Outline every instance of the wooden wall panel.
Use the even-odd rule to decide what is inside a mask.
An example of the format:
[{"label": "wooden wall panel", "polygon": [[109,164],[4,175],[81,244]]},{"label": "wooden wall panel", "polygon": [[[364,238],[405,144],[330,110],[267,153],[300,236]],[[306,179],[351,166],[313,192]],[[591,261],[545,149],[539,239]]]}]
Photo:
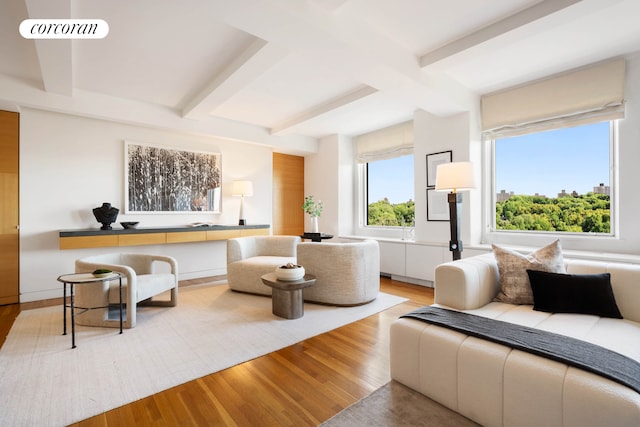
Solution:
[{"label": "wooden wall panel", "polygon": [[301,207],[304,201],[304,157],[275,153],[273,153],[273,213],[272,211],[273,222],[272,226],[274,235],[301,235],[304,231],[304,213]]},{"label": "wooden wall panel", "polygon": [[0,304],[9,304],[19,302],[19,159],[19,113],[0,111],[0,278]]},{"label": "wooden wall panel", "polygon": [[240,230],[216,230],[214,231],[207,231],[207,240],[227,240],[233,238],[240,237]]},{"label": "wooden wall panel", "polygon": [[207,231],[191,231],[193,232],[170,233],[166,233],[166,243],[182,243],[186,242],[207,241]]},{"label": "wooden wall panel", "polygon": [[119,246],[118,235],[106,235],[104,236],[88,236],[66,237],[61,237],[59,241],[59,246],[61,250],[71,249],[86,248],[113,247]]},{"label": "wooden wall panel", "polygon": [[166,235],[168,233],[147,233],[143,234],[136,234],[118,235],[118,242],[119,246],[127,246],[146,245],[167,244]]}]

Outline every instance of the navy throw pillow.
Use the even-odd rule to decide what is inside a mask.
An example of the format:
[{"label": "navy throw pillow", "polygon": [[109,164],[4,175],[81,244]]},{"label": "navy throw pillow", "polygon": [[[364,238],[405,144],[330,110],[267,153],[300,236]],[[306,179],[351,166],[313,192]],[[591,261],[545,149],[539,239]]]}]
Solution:
[{"label": "navy throw pillow", "polygon": [[612,318],[623,318],[617,306],[611,285],[609,273],[583,275],[554,273],[534,270],[527,270],[534,298],[534,310],[555,313],[573,313],[594,315]]}]

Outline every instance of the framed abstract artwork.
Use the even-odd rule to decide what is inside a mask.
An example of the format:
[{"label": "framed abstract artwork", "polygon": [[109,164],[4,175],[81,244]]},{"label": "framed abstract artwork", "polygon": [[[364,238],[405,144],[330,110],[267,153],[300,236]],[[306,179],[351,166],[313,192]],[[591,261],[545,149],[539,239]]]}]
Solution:
[{"label": "framed abstract artwork", "polygon": [[177,149],[125,141],[125,213],[221,213],[221,154],[206,152]]},{"label": "framed abstract artwork", "polygon": [[426,155],[427,186],[428,187],[435,187],[436,183],[437,167],[439,164],[452,162],[452,150],[447,151],[429,154]]}]

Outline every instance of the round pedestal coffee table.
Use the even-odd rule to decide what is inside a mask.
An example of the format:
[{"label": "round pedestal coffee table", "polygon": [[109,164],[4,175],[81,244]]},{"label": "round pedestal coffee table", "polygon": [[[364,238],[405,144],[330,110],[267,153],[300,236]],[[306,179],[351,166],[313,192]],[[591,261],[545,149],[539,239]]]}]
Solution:
[{"label": "round pedestal coffee table", "polygon": [[315,284],[316,280],[315,276],[307,273],[302,279],[291,281],[286,281],[278,280],[275,273],[269,273],[260,277],[264,284],[273,288],[272,295],[272,310],[273,314],[286,319],[296,319],[304,316],[303,291],[304,288],[309,287]]}]

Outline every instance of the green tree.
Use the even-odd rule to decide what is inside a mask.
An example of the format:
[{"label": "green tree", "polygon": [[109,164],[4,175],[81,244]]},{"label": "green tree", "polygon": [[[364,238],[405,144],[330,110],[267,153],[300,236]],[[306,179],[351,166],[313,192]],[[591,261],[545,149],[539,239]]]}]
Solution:
[{"label": "green tree", "polygon": [[405,224],[406,225],[411,225],[414,221],[415,206],[414,201],[410,200],[404,203],[394,205],[393,208],[397,221],[399,225]]},{"label": "green tree", "polygon": [[496,228],[502,230],[525,230],[548,231],[610,233],[610,199],[608,195],[589,193],[574,197],[548,198],[536,196],[515,195],[505,201],[496,203]]},{"label": "green tree", "polygon": [[393,207],[386,197],[385,199],[374,203],[369,204],[368,209],[368,225],[394,226],[398,226],[397,219],[394,212]]},{"label": "green tree", "polygon": [[415,214],[415,209],[414,202],[410,200],[406,202],[397,204],[391,204],[387,198],[373,203],[368,204],[368,225],[389,226],[400,226],[404,224],[409,225],[413,223]]}]

